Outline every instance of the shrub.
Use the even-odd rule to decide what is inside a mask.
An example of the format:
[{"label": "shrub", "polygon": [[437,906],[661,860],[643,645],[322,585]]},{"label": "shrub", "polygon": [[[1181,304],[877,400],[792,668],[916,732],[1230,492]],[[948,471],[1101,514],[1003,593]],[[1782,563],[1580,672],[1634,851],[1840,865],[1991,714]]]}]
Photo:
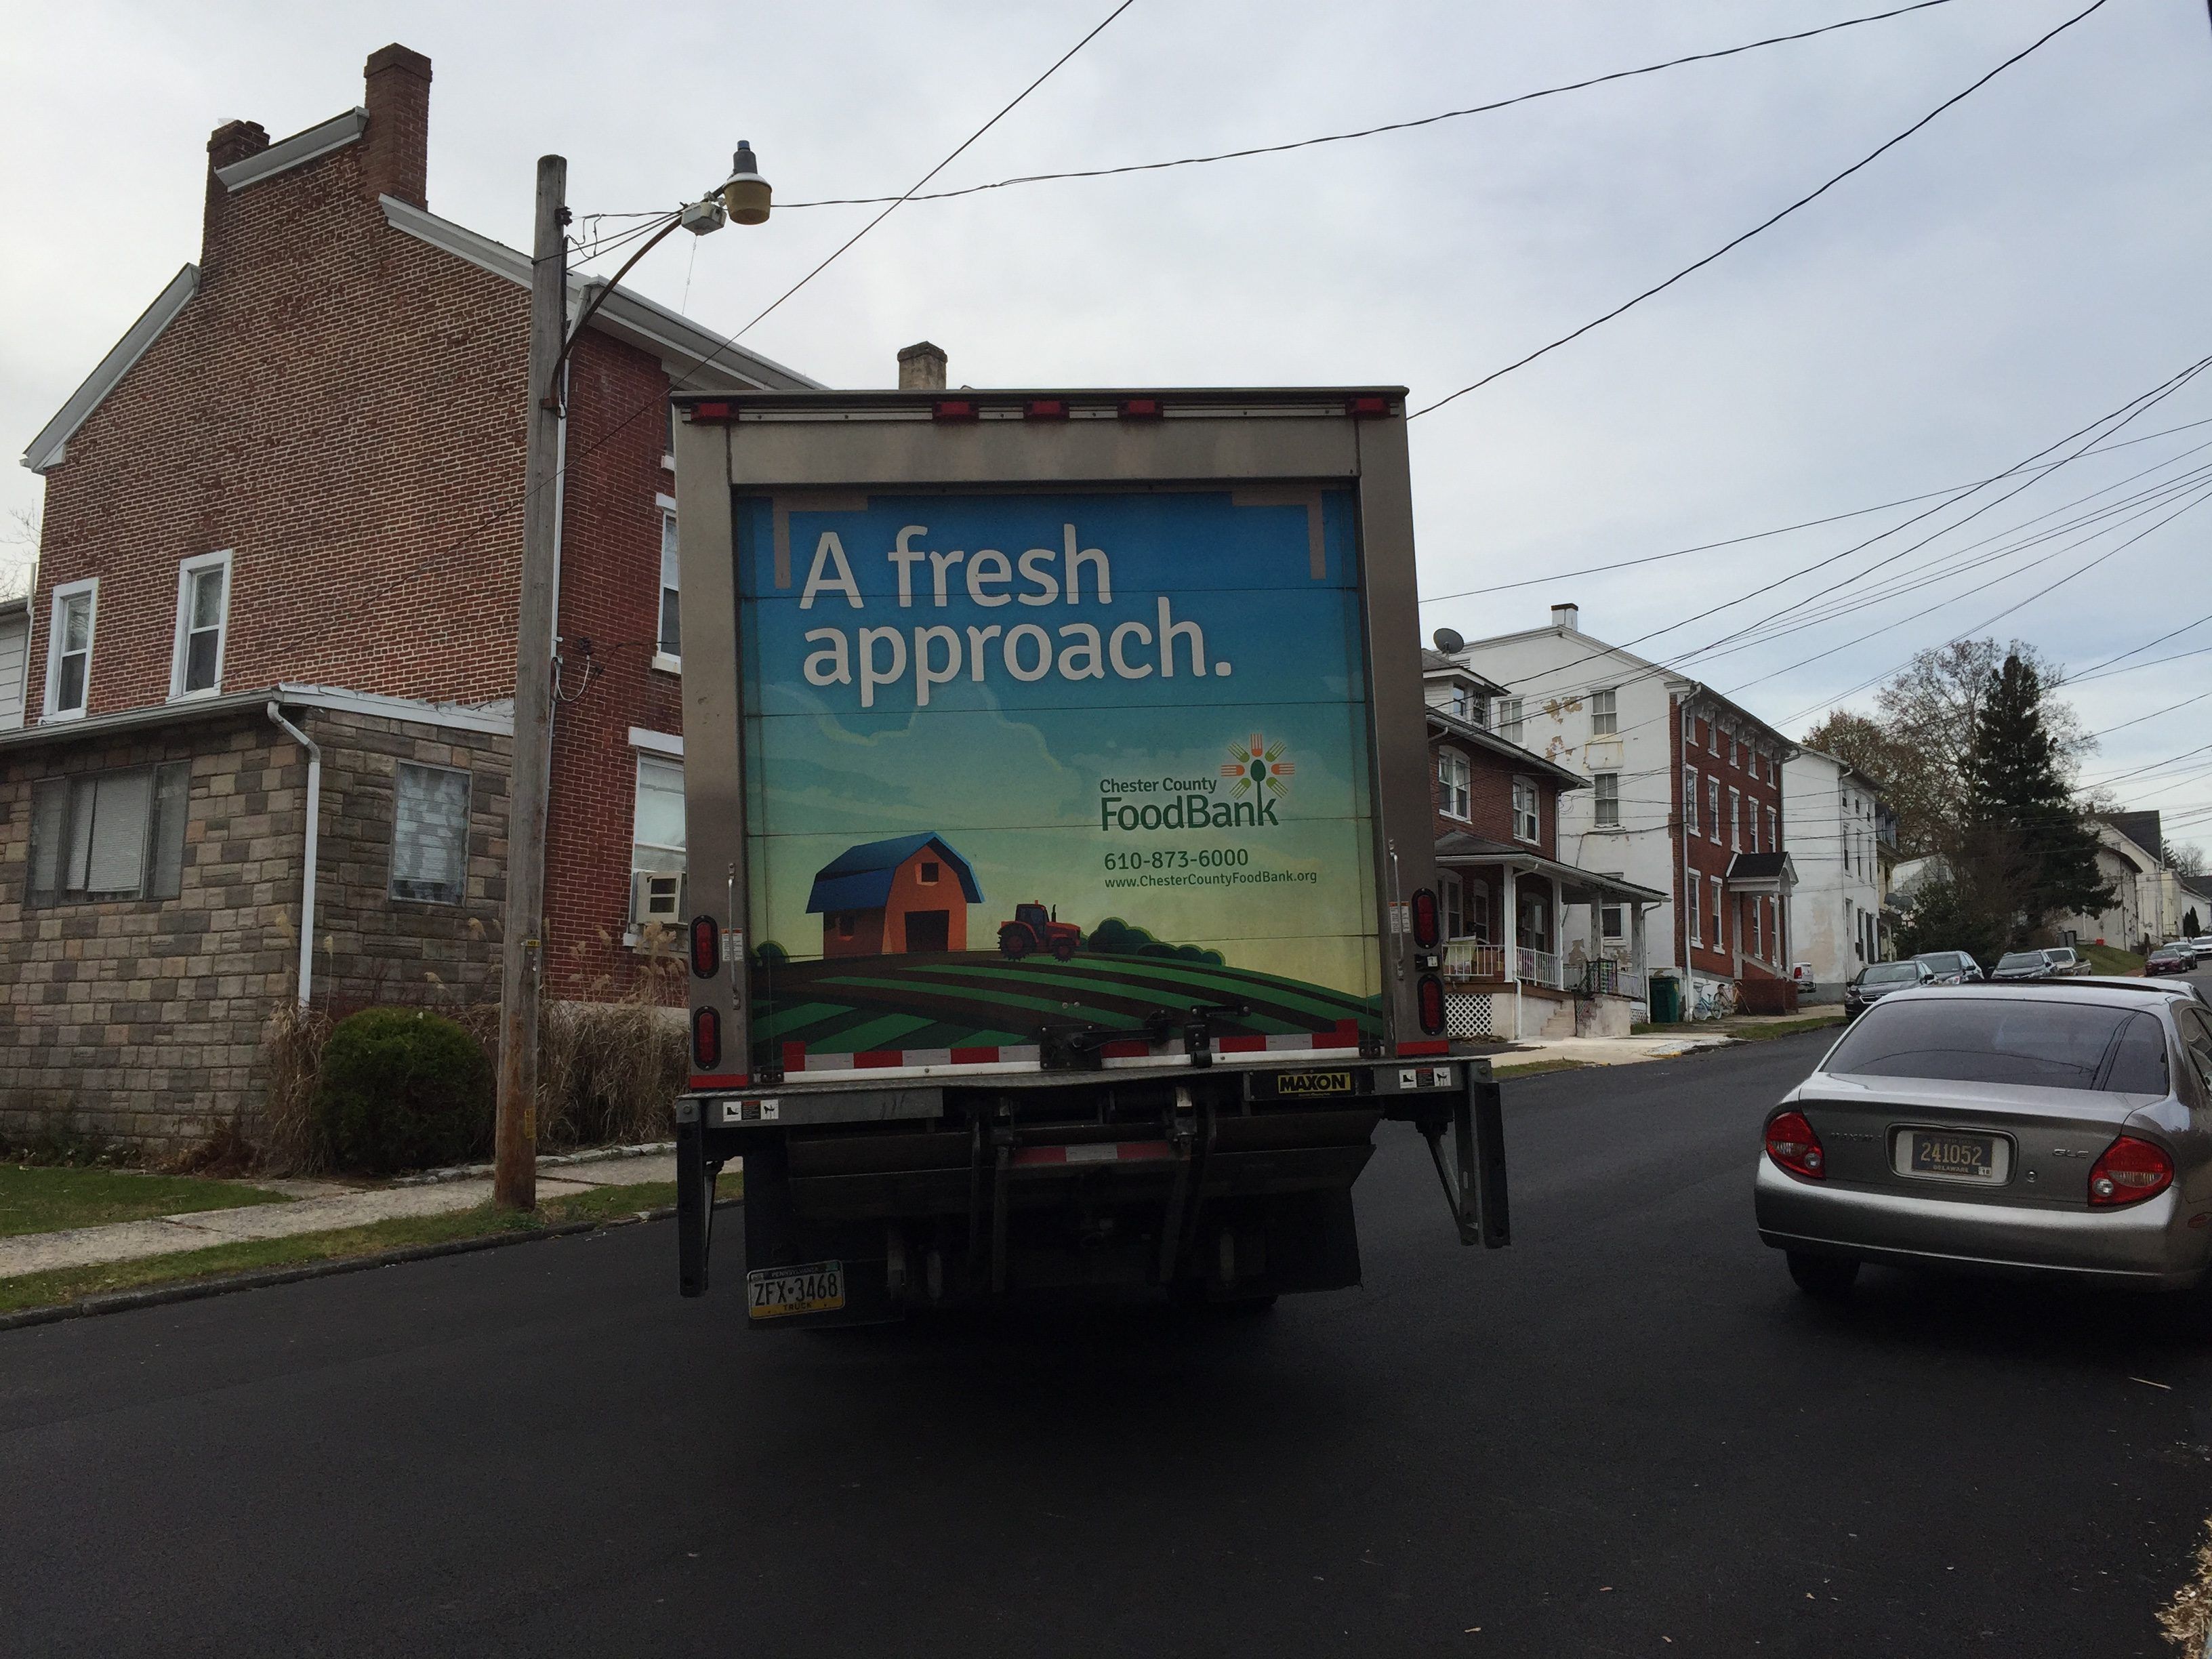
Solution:
[{"label": "shrub", "polygon": [[408,1008],[363,1010],[338,1023],[322,1048],[316,1106],[320,1137],[338,1165],[379,1174],[459,1163],[483,1153],[490,1146],[495,1090],[491,1066],[482,1047],[457,1023],[442,1016]]}]

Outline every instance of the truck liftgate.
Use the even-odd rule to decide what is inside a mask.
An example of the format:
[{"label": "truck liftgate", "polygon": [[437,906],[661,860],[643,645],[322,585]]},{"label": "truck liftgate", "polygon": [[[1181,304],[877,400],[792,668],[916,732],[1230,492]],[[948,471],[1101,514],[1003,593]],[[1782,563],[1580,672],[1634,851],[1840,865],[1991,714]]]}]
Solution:
[{"label": "truck liftgate", "polygon": [[1151,1287],[1193,1302],[1247,1305],[1359,1280],[1352,1189],[1386,1119],[1424,1134],[1463,1243],[1508,1239],[1498,1093],[1486,1063],[1449,1055],[1403,388],[687,392],[673,399],[683,650],[683,876],[671,877],[690,969],[690,1086],[678,1110],[682,1291],[706,1291],[718,1173],[741,1158],[748,1316],[763,1326],[851,1322],[1006,1296]]}]

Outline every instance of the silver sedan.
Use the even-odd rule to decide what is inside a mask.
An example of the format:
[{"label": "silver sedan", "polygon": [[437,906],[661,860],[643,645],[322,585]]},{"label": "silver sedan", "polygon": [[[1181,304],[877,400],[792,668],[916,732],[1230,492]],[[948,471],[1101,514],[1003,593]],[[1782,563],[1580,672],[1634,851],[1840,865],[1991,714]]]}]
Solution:
[{"label": "silver sedan", "polygon": [[2035,1273],[2146,1288],[2186,1288],[2204,1280],[2212,1262],[2212,1010],[2151,984],[2087,984],[2080,980],[1898,992],[1867,1011],[1768,1117],[1753,1197],[1762,1240],[1785,1253],[1796,1284],[1816,1296],[1847,1291],[1863,1262],[1972,1271]]}]

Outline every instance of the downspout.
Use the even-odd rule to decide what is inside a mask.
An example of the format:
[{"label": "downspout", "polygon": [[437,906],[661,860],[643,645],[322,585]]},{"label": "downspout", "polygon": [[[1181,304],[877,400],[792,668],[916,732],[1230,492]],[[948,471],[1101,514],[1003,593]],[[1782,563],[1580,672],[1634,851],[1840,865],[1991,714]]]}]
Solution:
[{"label": "downspout", "polygon": [[283,714],[276,701],[266,705],[268,718],[303,748],[308,758],[306,794],[301,896],[301,920],[297,978],[299,1006],[307,1007],[311,1002],[313,944],[315,929],[319,820],[319,799],[322,757],[319,745]]}]

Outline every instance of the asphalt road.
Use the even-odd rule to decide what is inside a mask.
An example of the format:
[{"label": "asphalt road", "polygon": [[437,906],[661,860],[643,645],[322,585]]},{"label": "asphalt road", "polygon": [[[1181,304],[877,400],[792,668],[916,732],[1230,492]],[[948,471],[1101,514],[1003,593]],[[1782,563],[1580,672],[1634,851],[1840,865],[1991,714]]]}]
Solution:
[{"label": "asphalt road", "polygon": [[1801,1037],[1663,1064],[1547,1076],[1508,1085],[1516,1243],[1498,1254],[1458,1248],[1417,1139],[1389,1133],[1358,1189],[1367,1283],[1227,1324],[1151,1314],[936,1322],[854,1333],[749,1334],[735,1293],[678,1300],[672,1228],[655,1224],[0,1334],[0,1645],[8,1653],[947,1655],[2162,1655],[2153,1623],[2212,1510],[2212,1317],[2201,1306],[1868,1273],[1846,1310],[1805,1302],[1752,1231],[1748,1184],[1762,1112],[1815,1058],[1821,1039]]}]

